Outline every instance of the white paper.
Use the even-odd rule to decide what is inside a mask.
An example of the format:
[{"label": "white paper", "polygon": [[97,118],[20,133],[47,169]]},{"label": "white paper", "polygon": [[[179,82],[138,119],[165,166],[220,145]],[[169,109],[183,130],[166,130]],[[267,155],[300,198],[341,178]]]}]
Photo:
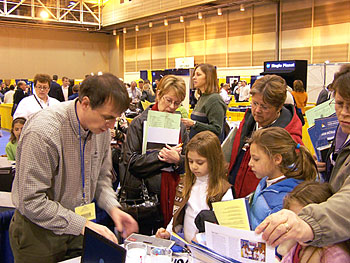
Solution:
[{"label": "white paper", "polygon": [[156,143],[168,144],[172,144],[177,145],[179,142],[180,127],[179,129],[176,129],[160,128],[154,127],[148,127],[147,142]]},{"label": "white paper", "polygon": [[205,229],[207,245],[209,248],[220,254],[234,259],[241,262],[253,263],[264,262],[275,262],[275,251],[273,247],[267,245],[260,235],[258,235],[253,231],[242,230],[226,227],[210,223],[205,221]]}]

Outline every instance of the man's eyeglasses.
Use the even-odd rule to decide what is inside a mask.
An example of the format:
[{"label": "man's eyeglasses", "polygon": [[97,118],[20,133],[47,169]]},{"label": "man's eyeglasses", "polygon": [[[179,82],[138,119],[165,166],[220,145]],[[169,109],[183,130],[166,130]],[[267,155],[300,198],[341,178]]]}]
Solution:
[{"label": "man's eyeglasses", "polygon": [[49,89],[49,86],[45,86],[37,85],[34,87],[37,88],[37,89],[45,91]]},{"label": "man's eyeglasses", "polygon": [[181,104],[181,102],[175,101],[174,101],[168,97],[164,96],[163,97],[163,98],[166,104],[169,106],[173,104],[174,106],[174,107],[178,108]]}]

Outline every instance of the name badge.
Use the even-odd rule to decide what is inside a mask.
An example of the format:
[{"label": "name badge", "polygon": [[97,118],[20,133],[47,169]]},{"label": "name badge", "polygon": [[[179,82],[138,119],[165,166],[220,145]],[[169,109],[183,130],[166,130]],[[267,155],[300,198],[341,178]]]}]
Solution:
[{"label": "name badge", "polygon": [[92,220],[96,219],[95,204],[96,203],[92,203],[84,205],[75,208],[75,213],[87,219],[88,220]]}]

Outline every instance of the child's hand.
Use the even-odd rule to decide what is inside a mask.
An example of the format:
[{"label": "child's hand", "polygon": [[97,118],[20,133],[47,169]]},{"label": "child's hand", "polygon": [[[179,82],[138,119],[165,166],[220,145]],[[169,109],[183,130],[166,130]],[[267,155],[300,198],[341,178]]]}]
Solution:
[{"label": "child's hand", "polygon": [[161,228],[157,230],[156,237],[159,238],[166,239],[170,239],[170,233],[163,228]]}]

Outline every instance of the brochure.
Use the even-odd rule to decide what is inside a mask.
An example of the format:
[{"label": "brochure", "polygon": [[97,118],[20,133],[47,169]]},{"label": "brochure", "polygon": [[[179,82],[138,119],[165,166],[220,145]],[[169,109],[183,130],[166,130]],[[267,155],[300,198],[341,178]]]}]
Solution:
[{"label": "brochure", "polygon": [[206,237],[207,243],[208,248],[225,257],[234,260],[230,262],[254,263],[263,262],[275,262],[275,249],[272,247],[267,245],[260,235],[258,235],[253,231],[244,230],[231,228],[207,222],[205,222]]},{"label": "brochure", "polygon": [[309,128],[308,130],[310,137],[312,143],[318,160],[324,162],[328,151],[334,138],[339,122],[335,114],[324,118],[316,119],[314,126]]}]

